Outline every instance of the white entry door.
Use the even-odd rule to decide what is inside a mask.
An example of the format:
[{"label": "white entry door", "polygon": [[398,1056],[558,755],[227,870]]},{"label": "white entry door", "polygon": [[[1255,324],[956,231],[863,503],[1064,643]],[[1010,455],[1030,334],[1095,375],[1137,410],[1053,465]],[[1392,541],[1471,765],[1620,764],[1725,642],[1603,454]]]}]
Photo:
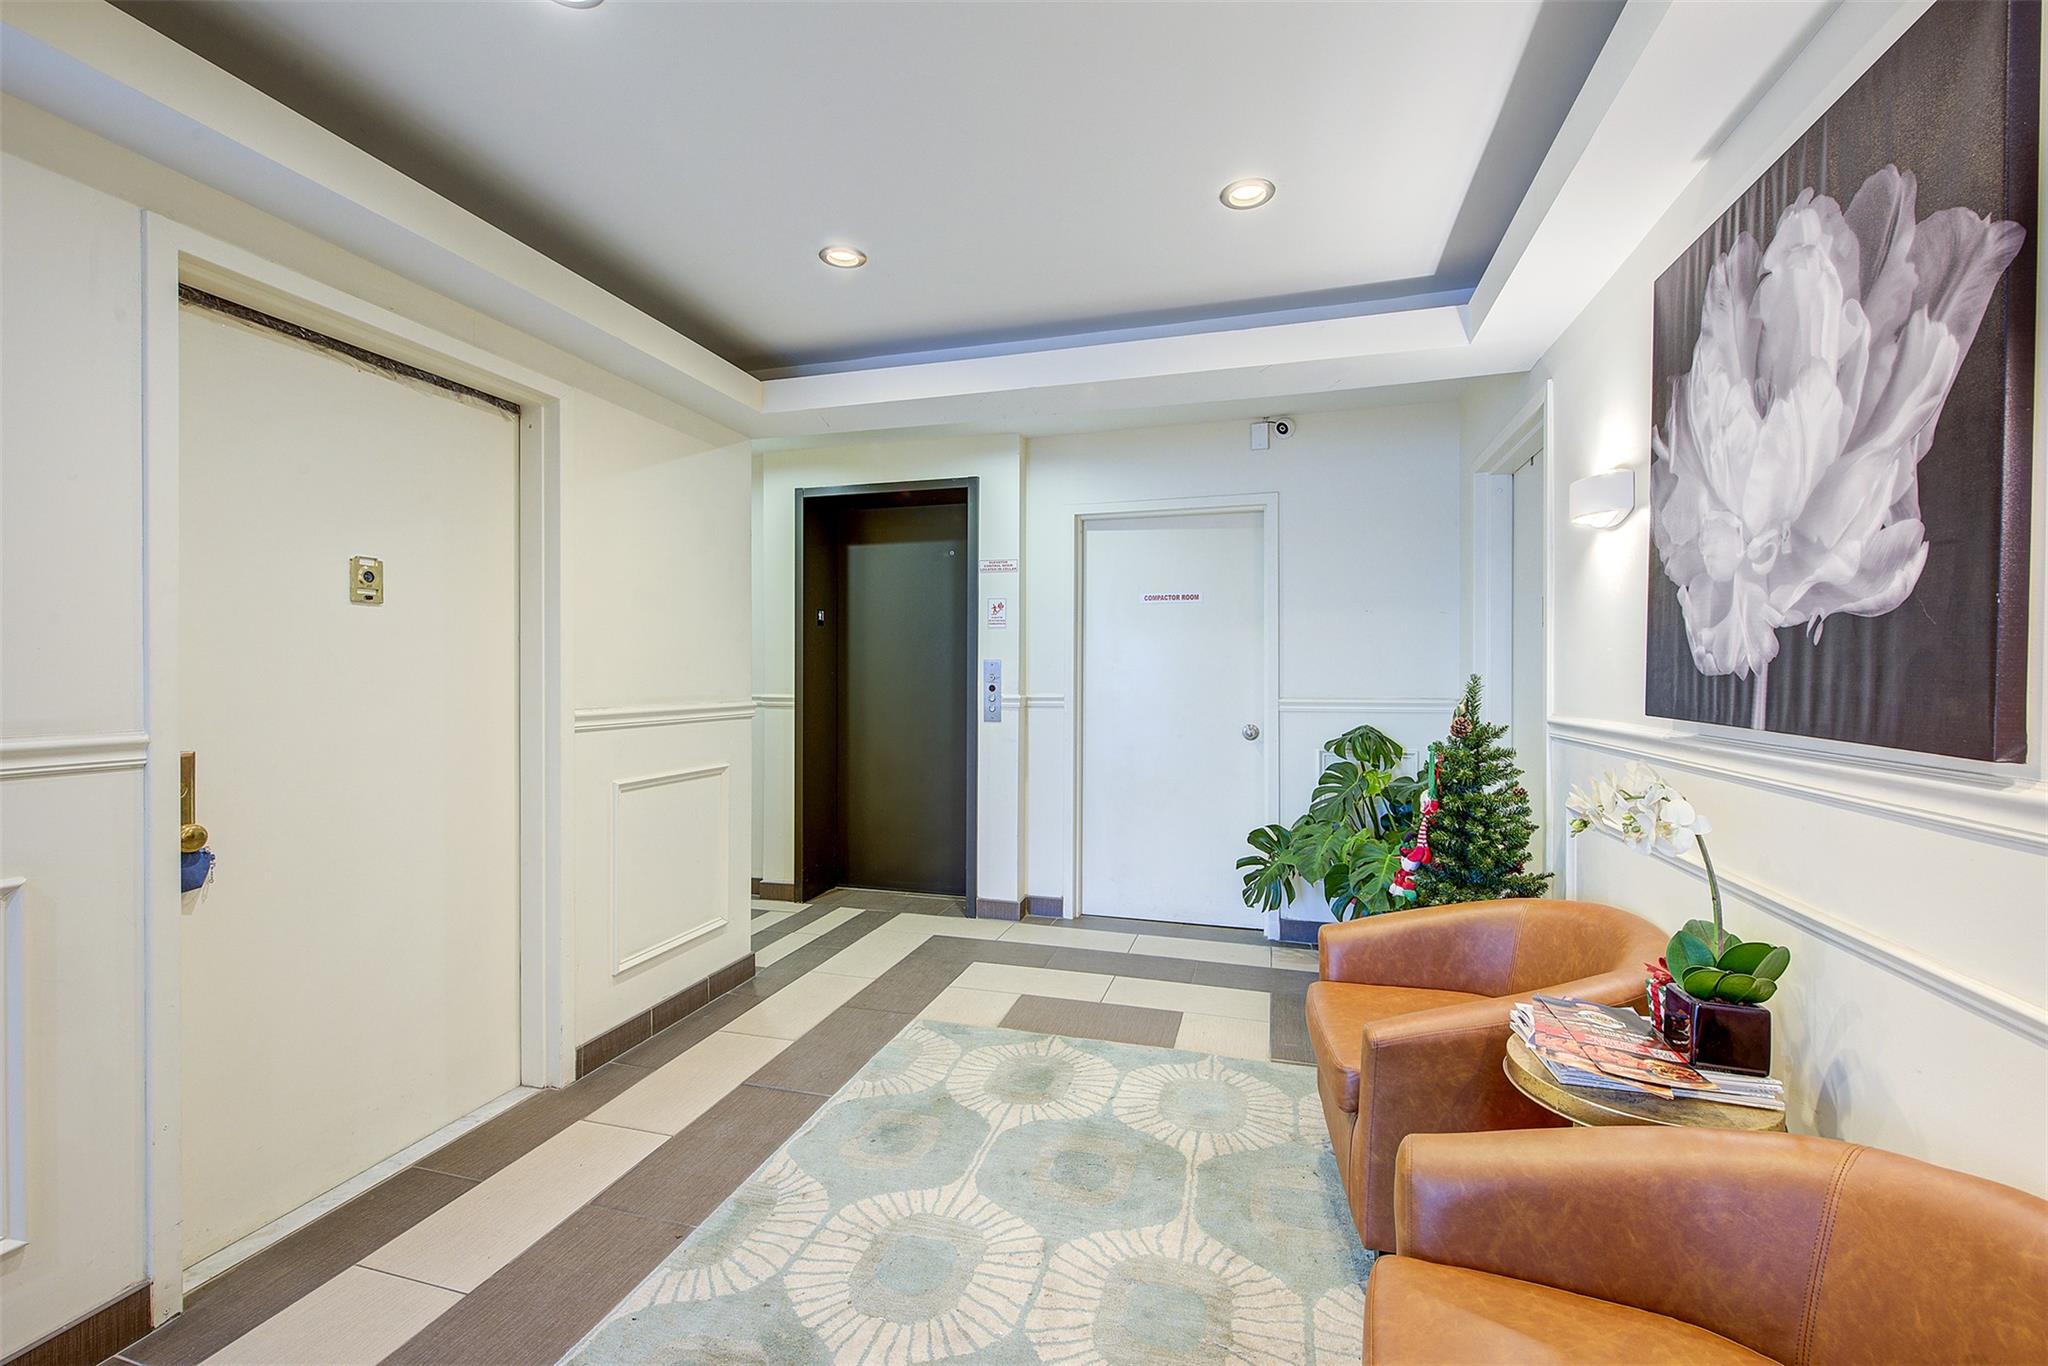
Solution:
[{"label": "white entry door", "polygon": [[[179,747],[196,753],[196,812],[219,858],[213,885],[184,899],[180,930],[183,1258],[187,1267],[519,1084],[517,819],[517,418],[503,411],[187,305],[180,320]],[[350,557],[382,559],[387,596],[375,607],[350,601]]]},{"label": "white entry door", "polygon": [[1235,862],[1244,852],[1247,832],[1269,821],[1268,720],[1264,522],[1259,512],[1193,513],[1088,519],[1082,523],[1079,703],[1081,781],[1078,898],[1084,914],[1222,926],[1262,927],[1264,916],[1243,905]]},{"label": "white entry door", "polygon": [[1545,507],[1542,457],[1538,456],[1513,474],[1513,693],[1509,742],[1514,746],[1538,828],[1531,844],[1529,871],[1543,871],[1545,863],[1547,697],[1545,671]]}]

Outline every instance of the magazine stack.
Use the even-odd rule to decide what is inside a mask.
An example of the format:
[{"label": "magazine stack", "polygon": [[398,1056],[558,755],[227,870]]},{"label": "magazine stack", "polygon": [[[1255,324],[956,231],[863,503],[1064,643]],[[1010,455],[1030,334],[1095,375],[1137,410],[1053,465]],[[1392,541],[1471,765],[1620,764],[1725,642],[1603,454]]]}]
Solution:
[{"label": "magazine stack", "polygon": [[1775,1079],[1694,1067],[1669,1048],[1642,1016],[1629,1009],[1539,994],[1532,1001],[1515,1004],[1511,1013],[1511,1027],[1558,1083],[1573,1087],[1648,1094],[1782,1111],[1785,1107],[1782,1083]]}]

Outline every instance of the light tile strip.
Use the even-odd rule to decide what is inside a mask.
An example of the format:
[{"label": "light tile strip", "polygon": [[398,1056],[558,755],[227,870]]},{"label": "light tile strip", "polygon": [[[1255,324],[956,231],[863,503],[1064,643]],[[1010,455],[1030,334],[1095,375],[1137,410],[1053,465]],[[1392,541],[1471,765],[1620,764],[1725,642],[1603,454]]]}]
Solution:
[{"label": "light tile strip", "polygon": [[1043,924],[1020,921],[1011,926],[1001,937],[1007,941],[1058,945],[1067,948],[1084,948],[1112,952],[1127,952],[1136,936],[1132,934],[1064,927],[1056,924]]},{"label": "light tile strip", "polygon": [[1127,951],[1135,954],[1214,963],[1265,967],[1270,965],[1271,951],[1267,946],[1175,937],[1138,935]]},{"label": "light tile strip", "polygon": [[302,1363],[330,1366],[374,1366],[462,1299],[455,1291],[355,1266],[331,1279],[205,1359],[205,1366],[297,1366]]},{"label": "light tile strip", "polygon": [[362,1266],[465,1293],[473,1289],[664,1143],[664,1135],[579,1120],[364,1258]]},{"label": "light tile strip", "polygon": [[1266,992],[1117,976],[1102,999],[1106,1003],[1141,1006],[1218,1016],[1241,1021],[1269,1021],[1272,997]]},{"label": "light tile strip", "polygon": [[1270,1023],[1267,1019],[1249,1020],[1202,1014],[1183,1013],[1174,1046],[1182,1050],[1265,1061],[1270,1058]]},{"label": "light tile strip", "polygon": [[802,989],[786,989],[777,992],[726,1026],[726,1032],[762,1035],[784,1040],[798,1039],[869,985],[871,979],[813,971],[801,977]]},{"label": "light tile strip", "polygon": [[587,1117],[590,1122],[615,1125],[665,1135],[678,1133],[787,1047],[788,1040],[720,1030],[657,1069]]},{"label": "light tile strip", "polygon": [[1103,1000],[1114,979],[1098,974],[988,962],[977,962],[968,966],[955,980],[954,985],[979,990],[1054,997],[1094,1002]]},{"label": "light tile strip", "polygon": [[997,1027],[1020,998],[1020,993],[983,990],[954,985],[947,987],[919,1013],[919,1018],[976,1026]]}]

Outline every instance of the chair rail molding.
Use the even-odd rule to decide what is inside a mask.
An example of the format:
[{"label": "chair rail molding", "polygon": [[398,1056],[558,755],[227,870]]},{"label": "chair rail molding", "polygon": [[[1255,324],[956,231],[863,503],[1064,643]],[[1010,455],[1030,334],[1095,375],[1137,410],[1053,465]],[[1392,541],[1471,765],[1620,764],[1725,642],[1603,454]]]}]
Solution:
[{"label": "chair rail molding", "polygon": [[1945,769],[1911,761],[1861,756],[1843,757],[1720,736],[1665,732],[1646,726],[1584,718],[1554,718],[1548,723],[1552,742],[1658,763],[1770,792],[2048,856],[2048,786],[2028,774],[2003,781],[1975,770]]},{"label": "chair rail molding", "polygon": [[[1956,971],[1918,951],[1873,933],[1780,891],[1727,870],[1717,863],[1716,876],[1723,892],[1982,1017],[2039,1046],[2048,1047],[2048,1009],[1992,985]],[[1657,851],[1654,859],[1706,884],[1706,869],[1696,858]],[[1579,895],[1578,843],[1575,839],[1567,848],[1566,881],[1569,895]],[[1620,835],[1595,827],[1597,833],[1620,843]]]},{"label": "chair rail molding", "polygon": [[1282,713],[1345,713],[1368,712],[1403,714],[1441,714],[1448,716],[1457,704],[1457,699],[1446,697],[1380,697],[1324,698],[1282,697],[1278,705]]},{"label": "chair rail molding", "polygon": [[793,710],[795,705],[794,693],[760,693],[753,695],[753,702],[756,708],[767,710]]},{"label": "chair rail molding", "polygon": [[577,733],[741,720],[750,720],[755,713],[756,703],[750,700],[704,703],[675,703],[612,707],[579,708],[574,713],[574,729]]},{"label": "chair rail molding", "polygon": [[0,739],[0,779],[106,772],[144,768],[150,737],[138,731],[108,734],[10,738]]}]

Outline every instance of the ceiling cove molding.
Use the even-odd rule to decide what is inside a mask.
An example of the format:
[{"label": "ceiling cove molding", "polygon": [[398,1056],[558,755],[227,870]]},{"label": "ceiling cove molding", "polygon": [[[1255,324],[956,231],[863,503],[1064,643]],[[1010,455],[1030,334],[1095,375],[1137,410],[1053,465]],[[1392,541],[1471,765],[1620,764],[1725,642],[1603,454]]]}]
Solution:
[{"label": "ceiling cove molding", "polygon": [[2035,854],[2048,855],[2048,786],[2026,774],[2006,779],[1904,759],[1827,755],[1761,739],[1662,732],[1649,727],[1583,718],[1553,718],[1548,727],[1553,740],[1583,748],[1664,765],[1772,793],[1912,825],[1971,840],[1996,843]]},{"label": "ceiling cove molding", "polygon": [[635,706],[576,709],[572,727],[578,733],[730,721],[751,720],[755,713],[755,704],[749,701],[694,704],[658,704]]},{"label": "ceiling cove molding", "polygon": [[[1717,864],[1716,877],[1723,891],[1776,918],[2004,1028],[2038,1046],[2048,1046],[2048,1010],[1981,981],[1958,972],[1913,949],[1880,936],[1768,886],[1724,870]],[[1655,851],[1656,861],[1677,869],[1704,885],[1707,879],[1704,867],[1692,859]],[[1568,854],[1567,881],[1572,896],[1579,895],[1578,844],[1574,841]],[[1620,841],[1615,833],[1595,826],[1603,836]]]},{"label": "ceiling cove molding", "polygon": [[141,732],[0,739],[0,779],[108,772],[144,768],[148,753],[149,737]]}]

